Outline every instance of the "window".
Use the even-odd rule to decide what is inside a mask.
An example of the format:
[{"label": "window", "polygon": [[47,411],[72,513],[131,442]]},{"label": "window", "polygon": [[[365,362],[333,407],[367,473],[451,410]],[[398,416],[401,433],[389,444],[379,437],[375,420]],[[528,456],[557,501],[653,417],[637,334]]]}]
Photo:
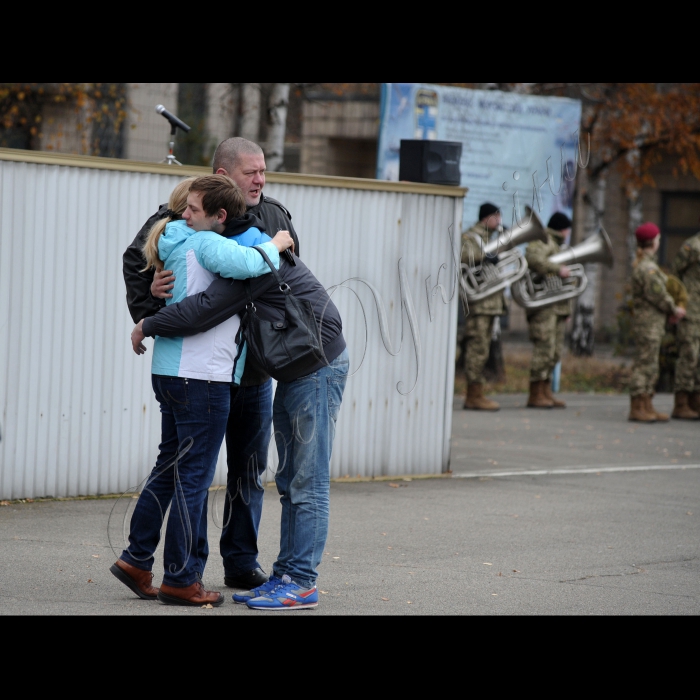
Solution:
[{"label": "window", "polygon": [[700,193],[662,193],[661,240],[659,251],[659,264],[670,266],[675,256],[686,238],[690,237],[700,230]]},{"label": "window", "polygon": [[177,116],[192,129],[186,133],[180,129],[176,130],[175,153],[178,160],[184,164],[200,166],[210,166],[213,149],[210,144],[206,128],[207,96],[207,83],[179,83],[177,110]]},{"label": "window", "polygon": [[376,178],[377,141],[368,139],[357,139],[329,138],[328,143],[328,157],[327,174],[335,176],[341,176],[365,178]]}]

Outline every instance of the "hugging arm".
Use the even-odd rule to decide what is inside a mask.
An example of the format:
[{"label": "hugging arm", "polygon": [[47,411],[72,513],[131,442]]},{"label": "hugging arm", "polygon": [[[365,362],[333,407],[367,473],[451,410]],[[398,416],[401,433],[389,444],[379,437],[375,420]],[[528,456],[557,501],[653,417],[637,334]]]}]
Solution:
[{"label": "hugging arm", "polygon": [[[168,337],[189,336],[209,330],[234,315],[243,311],[248,300],[245,283],[239,280],[216,278],[205,291],[187,297],[178,303],[172,304],[158,311],[155,315],[145,319],[142,327],[144,335]],[[265,275],[249,282],[253,299],[276,285],[273,275]]]},{"label": "hugging arm", "polygon": [[[241,245],[233,239],[228,239],[216,234],[204,234],[207,236],[201,245],[197,257],[201,264],[208,270],[227,278],[244,279],[261,276],[270,272],[269,266],[259,251],[251,247]],[[266,254],[275,268],[279,269],[280,253],[293,245],[293,240],[287,231],[279,231],[271,241],[261,243],[258,247]]]},{"label": "hugging arm", "polygon": [[[232,240],[225,239],[218,235],[205,240],[201,245],[198,258],[203,266],[208,270],[227,278],[242,279],[261,276],[270,272],[270,268],[258,251],[250,247],[240,245]],[[260,246],[270,258],[275,267],[279,269],[279,251],[273,242],[266,242]]]},{"label": "hugging arm", "polygon": [[141,249],[152,226],[162,217],[167,205],[161,205],[158,212],[149,218],[124,253],[122,258],[123,264],[123,273],[126,289],[126,298],[128,307],[133,320],[137,322],[141,319],[155,313],[163,306],[163,302],[151,295],[151,285],[153,278],[153,270],[141,271],[146,264]]}]

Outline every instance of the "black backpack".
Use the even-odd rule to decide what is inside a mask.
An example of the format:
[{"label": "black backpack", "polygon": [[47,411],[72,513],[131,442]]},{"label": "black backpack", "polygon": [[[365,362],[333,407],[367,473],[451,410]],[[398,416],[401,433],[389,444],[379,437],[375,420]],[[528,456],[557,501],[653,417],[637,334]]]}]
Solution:
[{"label": "black backpack", "polygon": [[245,340],[249,351],[263,370],[277,381],[289,382],[309,374],[317,369],[320,364],[324,366],[328,365],[323,349],[319,327],[311,304],[307,301],[296,298],[288,284],[284,281],[264,251],[259,246],[254,246],[268,264],[281,292],[285,295],[285,317],[283,321],[266,321],[259,317],[247,283],[248,301],[236,339],[239,349],[239,357]]}]

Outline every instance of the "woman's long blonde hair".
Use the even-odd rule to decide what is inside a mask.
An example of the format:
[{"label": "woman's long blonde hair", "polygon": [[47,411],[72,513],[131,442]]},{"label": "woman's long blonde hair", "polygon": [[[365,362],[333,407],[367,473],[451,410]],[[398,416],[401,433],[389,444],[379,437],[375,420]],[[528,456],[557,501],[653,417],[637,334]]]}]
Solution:
[{"label": "woman's long blonde hair", "polygon": [[171,194],[168,203],[168,213],[166,217],[157,221],[148,233],[146,241],[143,246],[142,251],[147,264],[140,272],[144,272],[154,267],[159,271],[163,269],[163,261],[160,260],[158,252],[158,243],[161,236],[165,230],[166,225],[171,221],[180,219],[187,206],[187,198],[191,184],[198,178],[195,177],[188,177],[176,185]]}]

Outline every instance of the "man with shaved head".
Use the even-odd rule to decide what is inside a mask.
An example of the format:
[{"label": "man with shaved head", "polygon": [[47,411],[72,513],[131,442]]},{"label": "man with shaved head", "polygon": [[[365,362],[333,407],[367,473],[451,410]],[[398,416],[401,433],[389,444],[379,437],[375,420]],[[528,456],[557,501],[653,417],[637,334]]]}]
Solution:
[{"label": "man with shaved head", "polygon": [[[220,550],[224,564],[225,586],[250,590],[266,582],[268,577],[259,566],[257,539],[263,500],[263,489],[260,478],[267,466],[268,451],[272,425],[272,380],[255,363],[249,354],[240,386],[232,384],[230,410],[226,434],[228,476]],[[213,158],[213,172],[230,176],[241,189],[245,198],[247,210],[236,227],[223,233],[245,246],[244,232],[253,226],[273,237],[280,230],[288,230],[294,241],[294,252],[299,256],[299,242],[288,211],[280,202],[263,194],[266,167],[264,153],[259,145],[244,138],[232,137],[219,144]],[[123,255],[123,271],[127,293],[127,303],[134,322],[153,315],[165,305],[164,299],[170,297],[174,279],[170,270],[141,272],[145,265],[142,249],[147,234],[155,222],[166,215],[167,204],[163,204],[155,214],[149,218]]]},{"label": "man with shaved head", "polygon": [[266,226],[266,232],[272,236],[280,229],[289,231],[295,242],[295,254],[299,256],[298,240],[291,222],[291,216],[281,203],[263,194],[263,188],[265,184],[265,158],[262,148],[257,144],[241,137],[234,137],[225,140],[217,147],[213,160],[213,172],[230,176],[242,189],[249,212],[258,215]]}]

